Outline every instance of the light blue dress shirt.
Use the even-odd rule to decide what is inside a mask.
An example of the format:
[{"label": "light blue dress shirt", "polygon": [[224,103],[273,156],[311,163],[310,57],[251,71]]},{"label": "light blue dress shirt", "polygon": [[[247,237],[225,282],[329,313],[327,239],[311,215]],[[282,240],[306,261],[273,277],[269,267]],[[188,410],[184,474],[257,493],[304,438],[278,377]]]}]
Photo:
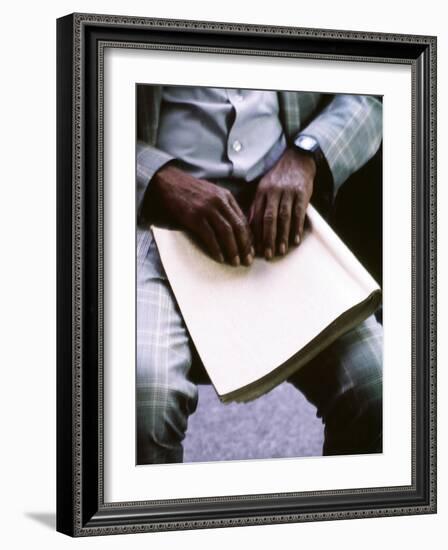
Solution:
[{"label": "light blue dress shirt", "polygon": [[197,178],[212,179],[239,178],[249,182],[264,174],[279,159],[286,147],[286,142],[279,116],[278,96],[276,92],[235,89],[171,86],[164,86],[157,141],[157,147],[176,158],[184,170]]}]

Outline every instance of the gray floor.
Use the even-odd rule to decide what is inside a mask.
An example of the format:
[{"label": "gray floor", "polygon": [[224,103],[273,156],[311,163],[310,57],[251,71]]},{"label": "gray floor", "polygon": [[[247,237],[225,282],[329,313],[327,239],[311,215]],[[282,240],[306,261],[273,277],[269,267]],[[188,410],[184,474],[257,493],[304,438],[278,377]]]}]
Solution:
[{"label": "gray floor", "polygon": [[267,394],[247,404],[222,404],[211,385],[200,385],[197,411],[190,417],[184,447],[184,462],[204,462],[208,461],[315,456],[321,455],[323,438],[323,429],[321,420],[316,417],[315,410],[291,384],[284,383]]}]

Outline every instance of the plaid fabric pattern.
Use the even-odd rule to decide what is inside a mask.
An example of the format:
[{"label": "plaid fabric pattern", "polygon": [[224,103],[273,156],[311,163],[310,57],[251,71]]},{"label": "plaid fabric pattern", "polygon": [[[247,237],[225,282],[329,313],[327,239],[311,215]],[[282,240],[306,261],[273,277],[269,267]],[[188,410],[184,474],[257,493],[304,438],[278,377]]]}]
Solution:
[{"label": "plaid fabric pattern", "polygon": [[290,139],[300,134],[309,135],[317,139],[328,163],[333,179],[333,190],[334,196],[345,180],[362,166],[377,152],[382,140],[382,102],[374,96],[348,95],[341,94],[333,96],[315,93],[287,92],[279,92],[279,101],[283,124],[286,134]]},{"label": "plaid fabric pattern", "polygon": [[195,411],[198,398],[198,387],[189,380],[187,375],[191,365],[192,357],[187,331],[162,266],[151,231],[137,227],[137,360],[136,373],[137,433],[137,464],[182,462],[183,450],[181,442],[185,435],[189,415]]},{"label": "plaid fabric pattern", "polygon": [[295,374],[288,381],[298,388],[317,409],[317,416],[322,418],[325,425],[325,436],[323,454],[333,455],[382,452],[382,376],[383,330],[373,314],[365,321],[341,337]]},{"label": "plaid fabric pattern", "polygon": [[137,146],[136,159],[136,193],[137,215],[138,219],[140,219],[144,195],[148,185],[153,176],[164,164],[173,159],[172,156],[160,150],[150,146],[143,146],[140,142]]}]

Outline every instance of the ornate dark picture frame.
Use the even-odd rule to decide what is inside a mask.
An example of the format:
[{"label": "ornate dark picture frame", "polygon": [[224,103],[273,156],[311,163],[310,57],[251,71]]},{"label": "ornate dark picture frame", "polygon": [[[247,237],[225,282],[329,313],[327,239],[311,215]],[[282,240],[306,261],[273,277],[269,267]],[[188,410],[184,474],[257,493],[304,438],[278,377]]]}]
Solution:
[{"label": "ornate dark picture frame", "polygon": [[[57,20],[57,290],[58,296],[57,319],[57,530],[72,536],[81,536],[339,519],[434,513],[436,509],[436,37],[266,26],[84,14],[73,14]],[[387,63],[410,64],[412,71],[412,294],[412,485],[364,489],[183,499],[159,501],[131,502],[109,503],[104,501],[103,480],[103,254],[102,109],[103,87],[102,56],[106,45],[127,48],[149,47],[174,51],[207,52]]]}]

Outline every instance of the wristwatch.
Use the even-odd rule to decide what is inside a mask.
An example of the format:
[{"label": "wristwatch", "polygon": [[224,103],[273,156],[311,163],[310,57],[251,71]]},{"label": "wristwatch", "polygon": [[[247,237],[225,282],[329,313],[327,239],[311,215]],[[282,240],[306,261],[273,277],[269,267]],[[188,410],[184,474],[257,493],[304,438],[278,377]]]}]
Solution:
[{"label": "wristwatch", "polygon": [[294,147],[298,150],[313,157],[315,161],[317,169],[322,164],[322,160],[324,156],[322,152],[318,141],[314,137],[307,135],[301,134],[295,138],[293,142]]},{"label": "wristwatch", "polygon": [[332,174],[325,156],[320,147],[318,140],[312,136],[304,134],[300,134],[293,139],[293,147],[299,151],[314,158],[316,166],[316,175],[314,185],[314,193],[313,191],[314,202],[322,212],[328,212],[333,203],[333,179]]}]

